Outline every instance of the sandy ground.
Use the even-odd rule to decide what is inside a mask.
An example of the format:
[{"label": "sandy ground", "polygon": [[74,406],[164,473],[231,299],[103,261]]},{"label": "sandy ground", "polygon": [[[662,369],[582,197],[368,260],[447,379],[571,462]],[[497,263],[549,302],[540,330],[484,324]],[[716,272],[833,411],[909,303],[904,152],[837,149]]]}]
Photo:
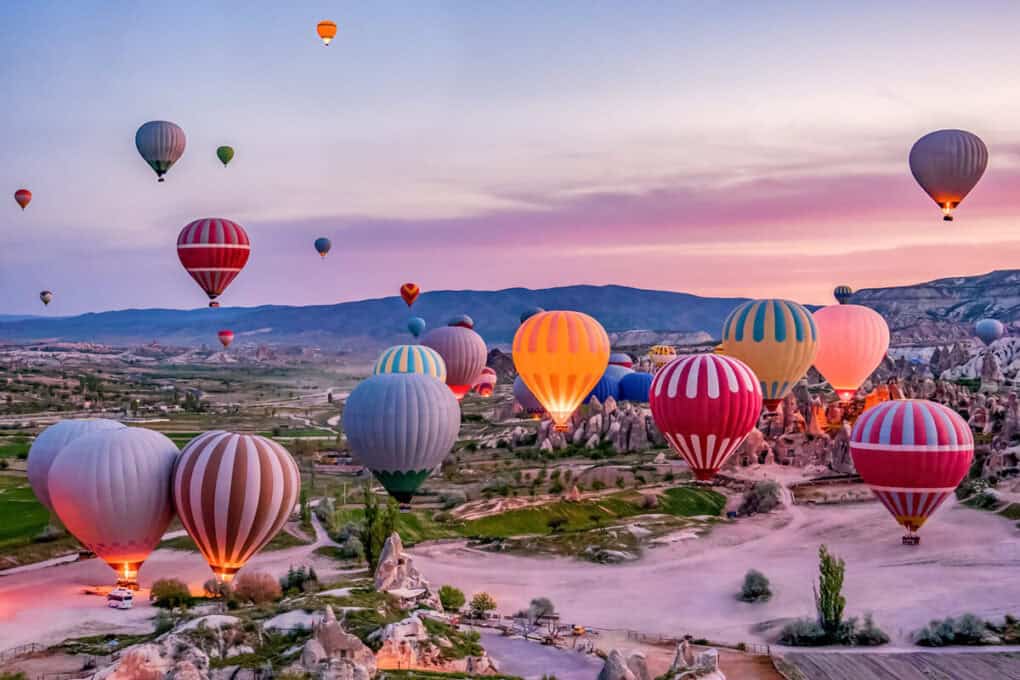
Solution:
[{"label": "sandy ground", "polygon": [[[822,542],[847,561],[846,592],[849,616],[873,612],[876,620],[893,638],[893,646],[910,647],[909,634],[933,618],[970,612],[990,618],[1020,612],[1020,585],[1015,578],[1020,561],[1020,545],[1014,523],[996,515],[965,508],[950,500],[922,532],[922,545],[912,547],[900,545],[901,530],[878,502],[838,506],[795,506],[773,514],[719,526],[706,538],[669,544],[651,550],[638,562],[621,565],[599,565],[563,558],[534,558],[488,553],[468,548],[461,542],[432,543],[414,548],[415,563],[434,584],[455,584],[469,595],[484,590],[493,595],[505,615],[525,607],[532,597],[544,596],[553,599],[565,622],[678,636],[686,633],[725,642],[767,642],[771,634],[756,627],[772,620],[812,615],[814,610],[811,584],[817,573],[817,548]],[[766,604],[746,604],[735,599],[745,572],[752,567],[762,571],[771,580],[775,596]]]}]

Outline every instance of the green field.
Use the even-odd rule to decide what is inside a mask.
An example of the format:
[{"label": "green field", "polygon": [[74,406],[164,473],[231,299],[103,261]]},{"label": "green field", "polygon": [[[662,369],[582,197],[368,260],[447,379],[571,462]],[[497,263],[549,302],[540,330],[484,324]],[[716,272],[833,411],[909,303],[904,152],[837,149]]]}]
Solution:
[{"label": "green field", "polygon": [[0,458],[26,458],[30,447],[30,441],[25,437],[19,437],[9,438],[5,437],[0,440]]},{"label": "green field", "polygon": [[[310,544],[285,531],[281,531],[262,549],[268,551],[279,550],[306,545]],[[187,535],[163,541],[158,546],[159,549],[169,549],[185,551],[197,552],[198,548],[190,536]]]},{"label": "green field", "polygon": [[49,511],[37,501],[25,477],[0,476],[0,515],[3,519],[0,523],[0,549],[30,542],[35,536],[39,535],[49,522]]}]

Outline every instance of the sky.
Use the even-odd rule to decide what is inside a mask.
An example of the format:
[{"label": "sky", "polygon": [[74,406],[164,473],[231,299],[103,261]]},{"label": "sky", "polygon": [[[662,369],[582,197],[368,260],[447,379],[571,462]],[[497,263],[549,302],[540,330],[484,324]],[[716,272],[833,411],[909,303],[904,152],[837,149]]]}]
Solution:
[{"label": "sky", "polygon": [[[221,298],[224,305],[317,304],[395,295],[403,281],[416,281],[424,290],[618,284],[720,296],[781,296],[816,304],[830,303],[832,286],[883,287],[1020,265],[1020,191],[1020,53],[1015,49],[1020,2],[896,2],[587,1],[241,2],[194,1],[77,3],[41,0],[8,0],[0,8],[0,185],[0,305],[0,313],[70,314],[119,308],[204,306],[205,296],[178,263],[174,242],[181,227],[200,217],[226,217],[245,226],[254,244],[250,263]],[[991,151],[988,171],[949,224],[914,182],[906,163],[911,144],[924,133],[951,126],[980,135]],[[150,119],[174,120],[187,132],[187,151],[161,184],[135,151],[134,130]],[[315,25],[326,17],[339,23],[338,38],[327,48],[317,39]],[[321,262],[311,244],[318,235],[333,239],[333,252]],[[214,156],[219,144],[232,144],[237,154],[227,169]],[[33,190],[33,203],[23,213],[12,198],[20,186]],[[45,313],[36,295],[45,287],[56,294]]]}]

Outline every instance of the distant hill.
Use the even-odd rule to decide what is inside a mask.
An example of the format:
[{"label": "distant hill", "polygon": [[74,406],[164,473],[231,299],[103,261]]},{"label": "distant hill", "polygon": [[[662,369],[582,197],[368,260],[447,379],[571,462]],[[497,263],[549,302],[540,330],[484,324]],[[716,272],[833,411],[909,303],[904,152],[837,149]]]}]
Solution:
[{"label": "distant hill", "polygon": [[0,316],[0,341],[50,340],[55,341],[88,341],[112,344],[130,344],[154,341],[170,344],[193,345],[216,342],[216,332],[224,327],[234,330],[237,342],[315,345],[326,349],[349,350],[405,341],[410,337],[405,324],[411,315],[424,317],[431,328],[446,323],[453,315],[467,313],[474,319],[476,328],[490,344],[509,344],[518,326],[520,313],[530,307],[579,310],[597,318],[610,333],[633,331],[654,331],[640,334],[643,339],[705,333],[717,339],[724,318],[742,298],[708,298],[682,293],[639,289],[621,286],[590,286],[584,285],[535,290],[516,288],[494,291],[431,291],[423,293],[410,311],[399,296],[320,306],[275,306],[186,310],[155,309],[127,310],[84,314],[75,317],[7,319]]}]

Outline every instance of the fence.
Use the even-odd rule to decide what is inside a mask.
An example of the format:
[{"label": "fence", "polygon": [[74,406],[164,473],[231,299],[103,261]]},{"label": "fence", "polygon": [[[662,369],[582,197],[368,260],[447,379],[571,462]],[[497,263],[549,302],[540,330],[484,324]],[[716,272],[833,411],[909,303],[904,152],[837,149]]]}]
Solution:
[{"label": "fence", "polygon": [[0,651],[0,663],[4,663],[19,657],[39,652],[45,649],[42,645],[35,643],[31,643],[14,647],[6,650]]},{"label": "fence", "polygon": [[[742,642],[737,644],[726,643],[698,638],[692,638],[688,641],[699,646],[709,646],[740,651],[759,656],[771,656],[771,650],[769,645],[756,643],[746,643]],[[684,639],[675,637],[657,634],[649,634],[631,630],[626,630],[627,639],[646,644],[676,646]]]}]

